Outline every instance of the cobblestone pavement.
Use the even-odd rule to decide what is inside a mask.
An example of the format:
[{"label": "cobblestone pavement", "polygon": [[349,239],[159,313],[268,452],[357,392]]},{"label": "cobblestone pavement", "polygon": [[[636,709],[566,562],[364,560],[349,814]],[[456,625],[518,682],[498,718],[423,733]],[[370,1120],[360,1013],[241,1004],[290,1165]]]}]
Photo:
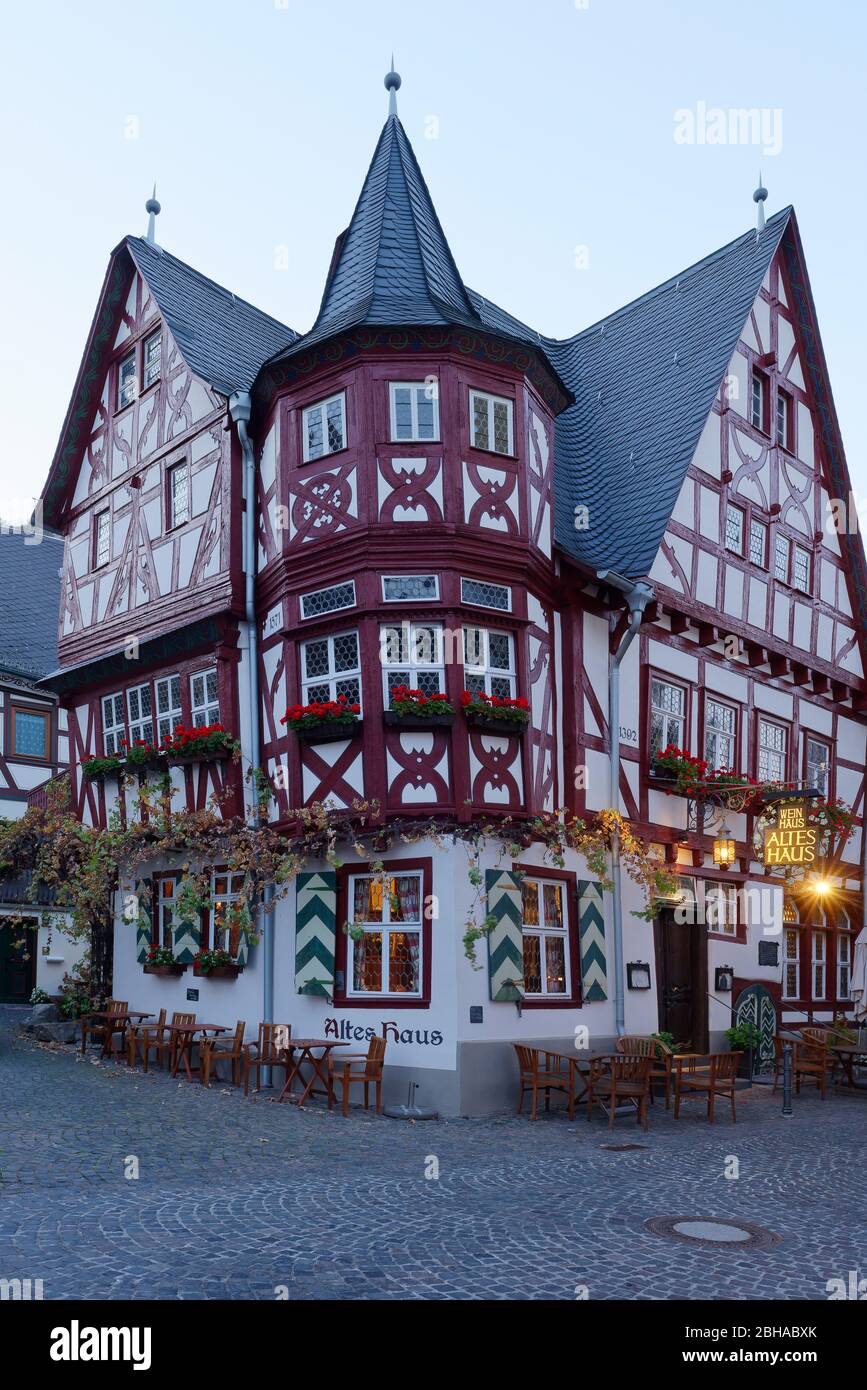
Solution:
[{"label": "cobblestone pavement", "polygon": [[[865,1250],[867,1095],[835,1095],[825,1104],[805,1090],[788,1120],[766,1086],[739,1095],[737,1126],[723,1116],[711,1129],[697,1101],[677,1124],[657,1103],[647,1135],[624,1116],[610,1136],[605,1123],[555,1114],[534,1123],[511,1116],[410,1125],[357,1111],[346,1120],[317,1101],[303,1111],[262,1098],[251,1101],[229,1088],[201,1086],[34,1044],[16,1033],[23,1011],[0,1006],[0,1278],[43,1278],[45,1298],[184,1298],[295,1299],[573,1299],[582,1285],[591,1299],[825,1299],[827,1280],[867,1271]],[[648,1232],[643,1223],[654,1216],[738,1218],[768,1227],[783,1239],[770,1251],[696,1247]],[[123,1176],[127,1156],[138,1158],[139,1179]],[[724,1176],[730,1155],[740,1161],[737,1181]],[[642,1149],[614,1153],[607,1143],[641,1143]],[[427,1178],[434,1158],[440,1177]]]}]

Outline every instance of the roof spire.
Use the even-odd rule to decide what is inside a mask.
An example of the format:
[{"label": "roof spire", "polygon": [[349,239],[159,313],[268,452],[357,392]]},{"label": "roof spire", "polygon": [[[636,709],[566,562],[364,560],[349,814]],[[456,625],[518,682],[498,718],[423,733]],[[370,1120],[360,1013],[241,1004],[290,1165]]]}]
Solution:
[{"label": "roof spire", "polygon": [[161,212],[161,205],[156,198],[156,185],[154,183],[152,196],[146,201],[145,208],[149,215],[148,226],[146,236],[146,241],[151,245],[156,245],[155,238],[155,217]]},{"label": "roof spire", "polygon": [[391,67],[384,80],[384,85],[389,93],[389,100],[388,117],[397,117],[397,110],[396,93],[401,85],[401,77],[394,69],[394,57],[392,52],[391,59]]},{"label": "roof spire", "polygon": [[761,172],[760,170],[759,179],[759,185],[756,189],[753,195],[754,202],[757,204],[757,240],[765,227],[765,216],[764,203],[768,196],[768,190],[763,186]]}]

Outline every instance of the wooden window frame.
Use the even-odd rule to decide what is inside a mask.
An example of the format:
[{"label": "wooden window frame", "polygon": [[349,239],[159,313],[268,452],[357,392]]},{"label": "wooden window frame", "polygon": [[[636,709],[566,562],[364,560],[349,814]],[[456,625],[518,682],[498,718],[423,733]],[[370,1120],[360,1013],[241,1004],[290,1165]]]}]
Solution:
[{"label": "wooden window frame", "polygon": [[[173,881],[176,889],[182,875],[178,870],[156,871],[151,875],[152,884],[151,893],[151,946],[163,947],[164,943],[162,939],[163,926],[160,915],[163,905],[161,895],[161,883],[168,880]],[[173,940],[170,940],[168,948],[173,950]]]},{"label": "wooden window frame", "polygon": [[[434,434],[429,438],[423,438],[418,432],[418,405],[416,391],[428,391],[428,380],[392,380],[388,381],[389,407],[389,424],[390,442],[399,445],[419,443],[423,445],[441,442],[440,399],[439,377],[432,378],[436,383],[432,399],[434,410]],[[408,438],[398,438],[397,429],[395,393],[401,389],[412,391],[411,401],[412,433]]]},{"label": "wooden window frame", "polygon": [[708,713],[708,705],[712,703],[718,706],[732,711],[734,715],[734,728],[732,733],[734,760],[729,766],[737,770],[736,765],[740,760],[739,756],[740,736],[740,722],[741,706],[736,702],[719,696],[717,692],[704,688],[703,693],[702,724],[701,751],[699,757],[707,759]]},{"label": "wooden window frame", "polygon": [[[382,671],[382,691],[385,711],[389,708],[391,698],[390,694],[389,675],[399,671],[407,671],[408,683],[411,689],[421,688],[416,684],[419,674],[436,671],[440,676],[438,693],[447,693],[447,666],[445,658],[445,626],[442,620],[433,621],[419,618],[381,620],[379,626],[379,647]],[[416,628],[432,628],[438,633],[439,661],[428,663],[417,662],[414,658],[415,632]],[[404,662],[398,661],[386,662],[386,632],[390,629],[402,629],[405,625],[410,629],[410,658]]]},{"label": "wooden window frame", "polygon": [[[794,395],[783,386],[777,385],[776,389],[774,427],[775,435],[775,442],[787,455],[796,456],[795,422],[796,416]],[[785,423],[785,441],[780,437],[779,424],[781,402]]]},{"label": "wooden window frame", "polygon": [[[712,875],[704,871],[696,876],[702,881],[702,917],[708,939],[718,940],[731,944],[746,944],[748,939],[748,929],[742,909],[741,892],[746,888],[747,879],[732,880],[728,873]],[[708,891],[717,889],[734,891],[736,895],[736,909],[734,931],[723,931],[718,929],[718,924],[708,925],[707,902]]]},{"label": "wooden window frame", "polygon": [[530,995],[525,992],[521,1009],[533,1010],[544,1009],[560,1009],[582,1007],[583,1001],[578,912],[579,908],[576,873],[564,870],[516,862],[512,863],[512,871],[540,882],[555,881],[564,884],[564,899],[567,913],[568,981],[569,989],[565,995]]},{"label": "wooden window frame", "polygon": [[[744,558],[748,558],[745,549],[747,543],[748,529],[746,508],[727,497],[725,503],[723,521],[723,547],[726,552]],[[740,517],[740,546],[736,548],[728,543],[728,521],[730,512],[737,512]]]},{"label": "wooden window frame", "polygon": [[667,673],[661,671],[657,668],[649,668],[646,701],[645,728],[645,745],[647,752],[647,768],[652,767],[654,759],[652,744],[653,705],[652,688],[654,681],[660,681],[665,684],[681,688],[684,693],[684,743],[688,744],[690,735],[691,721],[691,701],[695,688],[687,681],[680,678],[673,678]]},{"label": "wooden window frame", "polygon": [[[338,697],[337,686],[342,679],[357,679],[359,691],[358,698],[348,703],[358,703],[360,707],[359,718],[363,718],[363,668],[361,632],[356,628],[349,628],[336,632],[326,632],[317,636],[311,635],[298,643],[298,677],[300,688],[300,701],[303,705],[311,702],[308,693],[310,686],[328,685],[333,694],[329,694],[329,699],[336,700]],[[357,667],[337,673],[334,664],[334,642],[341,637],[353,635],[356,640],[358,655]],[[329,674],[323,676],[306,678],[306,649],[309,644],[324,641],[328,645]]]},{"label": "wooden window frame", "polygon": [[[385,994],[360,996],[348,993],[346,988],[351,962],[349,947],[350,937],[338,928],[336,936],[334,1004],[347,1009],[415,1009],[429,1009],[431,1002],[432,978],[432,921],[424,909],[433,896],[433,862],[431,858],[414,858],[385,862],[384,868],[390,874],[398,877],[401,873],[422,872],[421,936],[421,994],[412,996]],[[370,861],[360,861],[342,865],[337,871],[337,923],[350,921],[349,884],[351,877],[369,875],[374,872]],[[337,981],[342,975],[343,984],[338,988]]]},{"label": "wooden window frame", "polygon": [[761,748],[760,734],[762,722],[771,725],[781,728],[785,731],[786,739],[783,776],[779,780],[785,783],[789,781],[792,764],[792,728],[790,723],[760,710],[756,710],[756,717],[753,766],[754,770],[753,774],[757,780],[761,780],[759,769]]},{"label": "wooden window frame", "polygon": [[[770,437],[770,428],[771,422],[770,413],[771,382],[768,373],[753,365],[751,371],[750,380],[749,425],[766,437]],[[761,424],[756,424],[753,413],[753,386],[756,381],[760,382],[762,395],[761,406]]]},{"label": "wooden window frame", "polygon": [[[346,389],[342,386],[339,390],[299,406],[301,437],[301,464],[316,464],[344,452],[349,448],[349,437],[347,399]],[[312,458],[309,453],[309,445],[307,425],[307,415],[314,410],[319,409],[323,410],[323,440],[327,443],[327,406],[338,399],[341,403],[342,441],[340,448],[332,450],[326,449]]]},{"label": "wooden window frame", "polygon": [[[468,386],[469,437],[469,446],[475,451],[498,458],[516,458],[515,441],[515,402],[512,397],[498,395],[482,388]],[[493,424],[493,404],[505,404],[508,409],[508,451],[497,451],[493,446],[494,433]],[[476,443],[474,427],[474,398],[485,399],[488,409],[489,442],[490,448]]]},{"label": "wooden window frame", "polygon": [[[496,627],[490,627],[483,623],[461,623],[462,639],[461,651],[462,661],[462,676],[463,688],[467,689],[467,676],[482,680],[484,693],[491,697],[492,692],[490,688],[492,680],[500,679],[509,683],[509,694],[505,698],[516,698],[518,694],[517,642],[515,633],[507,629]],[[492,636],[506,637],[509,647],[509,668],[495,668],[490,665],[490,640]],[[467,632],[471,629],[482,634],[483,662],[481,666],[467,664],[466,657]]]},{"label": "wooden window frame", "polygon": [[[52,760],[52,742],[53,734],[51,709],[41,706],[32,705],[12,699],[9,705],[9,739],[7,759],[17,762],[36,765],[50,764]],[[15,739],[16,721],[19,714],[43,716],[44,737],[43,741],[44,753],[39,755],[16,752]]]},{"label": "wooden window frame", "polygon": [[[92,521],[91,558],[91,572],[103,570],[112,560],[113,521],[111,504],[94,511]],[[99,536],[100,532],[99,523],[102,516],[108,516],[108,554],[105,560],[99,561]]]},{"label": "wooden window frame", "polygon": [[[748,548],[746,558],[750,564],[767,571],[769,566],[770,523],[757,516],[750,515],[747,542]],[[763,557],[761,561],[753,558],[752,549],[753,527],[761,527],[763,534]]]},{"label": "wooden window frame", "polygon": [[[165,499],[166,533],[178,530],[193,520],[192,499],[192,475],[189,458],[181,457],[167,464],[165,468]],[[173,490],[174,478],[182,470],[186,473],[187,495],[187,516],[181,520],[175,520]]]},{"label": "wooden window frame", "polygon": [[[113,414],[117,415],[126,410],[138,400],[141,394],[140,353],[140,343],[138,339],[132,346],[120,351],[115,361],[113,371],[113,391],[114,409]],[[122,368],[131,359],[133,364],[133,394],[129,400],[125,401],[121,400]]]},{"label": "wooden window frame", "polygon": [[[810,926],[810,953],[809,957],[810,977],[810,993],[808,997],[815,1003],[824,1004],[828,1003],[828,977],[829,955],[828,942],[829,932],[826,926]],[[824,986],[822,994],[817,994],[815,988],[816,969],[819,965],[822,969]],[[817,941],[820,937],[823,943],[823,953],[822,957],[817,957],[816,952]]]},{"label": "wooden window frame", "polygon": [[[141,391],[142,395],[160,382],[162,378],[163,344],[162,323],[158,328],[150,332],[146,332],[141,339],[141,370],[142,386]],[[157,374],[150,381],[146,380],[147,365],[147,347],[155,338],[159,340],[160,350]]]},{"label": "wooden window frame", "polygon": [[823,794],[826,799],[830,799],[832,795],[833,747],[830,741],[814,734],[808,729],[804,729],[804,737],[802,761],[802,777],[806,785],[809,786],[809,746],[811,742],[825,749],[826,759],[825,767],[826,787]]},{"label": "wooden window frame", "polygon": [[225,948],[215,946],[212,937],[213,918],[212,905],[214,898],[214,881],[217,875],[225,875],[229,881],[229,887],[224,900],[229,903],[236,901],[240,893],[232,891],[231,884],[232,878],[239,878],[243,881],[243,874],[231,871],[228,865],[219,864],[205,867],[204,871],[208,879],[208,904],[200,914],[200,950],[213,950]]}]

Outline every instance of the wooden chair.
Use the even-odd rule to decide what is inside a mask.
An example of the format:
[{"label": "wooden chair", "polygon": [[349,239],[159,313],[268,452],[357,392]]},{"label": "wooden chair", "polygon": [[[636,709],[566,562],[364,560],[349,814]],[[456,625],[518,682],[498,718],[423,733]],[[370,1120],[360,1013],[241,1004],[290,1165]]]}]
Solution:
[{"label": "wooden chair", "polygon": [[[145,1035],[141,1042],[144,1059],[144,1071],[147,1072],[150,1052],[154,1051],[160,1064],[165,1060],[166,1066],[170,1069],[174,1060],[174,1055],[177,1044],[177,1038],[164,1023],[161,1031]],[[195,1013],[181,1012],[176,1012],[172,1014],[171,1024],[193,1024],[196,1020]]]},{"label": "wooden chair", "polygon": [[211,1071],[213,1066],[215,1079],[220,1080],[217,1071],[217,1063],[224,1060],[231,1061],[231,1079],[233,1085],[241,1086],[242,1063],[247,1055],[244,1043],[245,1021],[239,1020],[236,1025],[234,1036],[226,1039],[210,1038],[203,1039],[200,1045],[201,1075],[202,1084],[209,1088]]},{"label": "wooden chair", "polygon": [[256,1072],[256,1085],[255,1089],[259,1089],[260,1074],[263,1067],[282,1068],[286,1073],[291,1064],[291,1053],[284,1044],[291,1038],[291,1024],[259,1023],[257,1042],[244,1045],[243,1068],[244,1094],[249,1095],[249,1080],[251,1072]]},{"label": "wooden chair", "polygon": [[812,1028],[801,1029],[801,1039],[794,1044],[794,1069],[796,1094],[800,1094],[802,1079],[814,1077],[822,1100],[827,1099],[827,1085],[829,1073],[832,1080],[838,1064],[837,1059],[828,1052],[827,1035],[820,1030]]},{"label": "wooden chair", "polygon": [[650,1080],[651,1058],[649,1051],[642,1054],[617,1053],[608,1057],[591,1059],[587,1085],[587,1120],[591,1121],[593,1104],[597,1100],[608,1109],[609,1129],[612,1129],[618,1105],[625,1101],[635,1103],[638,1121],[646,1131],[648,1127],[647,1109],[650,1097]]},{"label": "wooden chair", "polygon": [[[127,1059],[129,1067],[135,1066],[140,1047],[146,1035],[154,1035],[157,1039],[161,1039],[165,1030],[167,1013],[166,1009],[162,1007],[156,1021],[146,1021],[130,1024],[127,1031]],[[147,1071],[147,1049],[142,1054],[144,1065],[144,1070]]]},{"label": "wooden chair", "polygon": [[525,1091],[531,1091],[531,1118],[534,1122],[537,1117],[538,1092],[544,1091],[546,1112],[550,1109],[550,1091],[555,1090],[563,1091],[567,1097],[568,1118],[573,1119],[575,1099],[568,1073],[559,1069],[557,1055],[538,1049],[513,1043],[517,1055],[520,1075],[520,1094],[516,1113],[521,1115]]},{"label": "wooden chair", "polygon": [[[82,1027],[82,1052],[86,1051],[87,1034],[102,1039],[102,1056],[107,1056],[113,1052],[114,1035],[119,1033],[121,1037],[121,1048],[125,1045],[126,1017],[115,1018],[110,1017],[104,1019],[84,1020]],[[129,1007],[128,1002],[109,998],[105,1005],[105,1011],[110,1015],[126,1015]]]},{"label": "wooden chair", "polygon": [[796,1040],[790,1037],[782,1037],[775,1034],[773,1039],[774,1047],[774,1079],[772,1093],[776,1091],[783,1069],[784,1059],[784,1049],[787,1044],[792,1045],[793,1063],[794,1068],[794,1060]]},{"label": "wooden chair", "polygon": [[642,1035],[628,1035],[616,1039],[616,1047],[619,1053],[637,1056],[647,1056],[651,1058],[650,1077],[650,1096],[651,1104],[655,1103],[653,1081],[662,1083],[666,1109],[669,1109],[672,1078],[672,1061],[673,1051],[666,1043],[658,1039]]},{"label": "wooden chair", "polygon": [[355,1084],[364,1084],[364,1109],[369,1109],[369,1088],[372,1082],[375,1087],[375,1109],[377,1114],[381,1113],[382,1076],[386,1046],[386,1039],[376,1036],[370,1039],[367,1054],[342,1053],[337,1058],[329,1050],[329,1109],[333,1107],[335,1082],[342,1086],[342,1114],[348,1116],[350,1085]]},{"label": "wooden chair", "polygon": [[707,1118],[711,1125],[714,1121],[714,1108],[717,1095],[729,1098],[732,1112],[732,1120],[736,1123],[735,1083],[742,1052],[729,1052],[700,1056],[693,1055],[683,1060],[691,1063],[687,1070],[683,1064],[675,1061],[674,1117],[678,1120],[681,1099],[685,1095],[705,1095],[707,1099]]}]

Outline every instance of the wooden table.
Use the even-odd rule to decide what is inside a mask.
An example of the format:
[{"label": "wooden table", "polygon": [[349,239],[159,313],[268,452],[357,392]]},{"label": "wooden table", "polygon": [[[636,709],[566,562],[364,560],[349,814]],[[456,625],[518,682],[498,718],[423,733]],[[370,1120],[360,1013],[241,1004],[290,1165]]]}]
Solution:
[{"label": "wooden table", "polygon": [[[594,1065],[605,1062],[614,1054],[608,1053],[582,1055],[573,1050],[564,1051],[542,1047],[532,1049],[547,1056],[554,1058],[559,1062],[566,1062],[568,1071],[570,1091],[573,1097],[573,1104],[579,1104],[586,1100],[589,1084],[590,1073]],[[581,1082],[581,1091],[576,1090],[576,1082],[579,1078]]]},{"label": "wooden table", "polygon": [[836,1045],[829,1043],[827,1050],[839,1058],[843,1068],[848,1086],[853,1089],[867,1089],[854,1079],[854,1061],[857,1056],[867,1056],[867,1047],[854,1043],[841,1043]]},{"label": "wooden table", "polygon": [[193,1072],[190,1066],[192,1048],[196,1033],[200,1032],[206,1035],[212,1033],[216,1036],[227,1031],[227,1026],[200,1022],[189,1024],[166,1024],[167,1031],[174,1036],[174,1056],[171,1067],[171,1075],[176,1076],[182,1060],[189,1080],[193,1080]]},{"label": "wooden table", "polygon": [[[332,1105],[334,1100],[332,1081],[327,1065],[331,1050],[335,1048],[348,1046],[348,1042],[337,1042],[332,1040],[291,1038],[286,1042],[284,1050],[288,1055],[286,1080],[278,1098],[279,1102],[287,1099],[292,1103],[303,1105],[305,1101],[313,1092],[317,1077],[324,1085],[324,1093]],[[296,1076],[300,1076],[300,1070],[305,1063],[309,1063],[312,1069],[311,1075],[299,1095],[291,1094],[292,1082]],[[322,1055],[318,1057],[313,1056],[313,1049],[322,1049]],[[296,1051],[300,1054],[296,1062],[295,1055]]]},{"label": "wooden table", "polygon": [[[144,1011],[132,1010],[116,1013],[105,1011],[95,1011],[82,1016],[82,1055],[86,1052],[88,1028],[90,1020],[112,1020],[123,1024],[124,1032],[130,1020],[136,1018],[140,1020],[152,1017],[151,1013]],[[111,1043],[113,1032],[106,1029],[103,1038],[102,1056],[108,1056],[111,1050]]]}]

